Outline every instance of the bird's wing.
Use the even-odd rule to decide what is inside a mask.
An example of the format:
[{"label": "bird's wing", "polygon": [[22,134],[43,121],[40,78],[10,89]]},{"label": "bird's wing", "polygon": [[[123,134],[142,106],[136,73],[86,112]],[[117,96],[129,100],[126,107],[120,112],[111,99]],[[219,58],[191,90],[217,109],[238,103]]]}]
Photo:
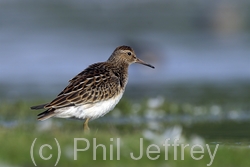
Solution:
[{"label": "bird's wing", "polygon": [[108,70],[106,66],[101,63],[97,63],[90,66],[79,74],[69,81],[69,85],[51,102],[47,104],[44,108],[56,108],[54,109],[61,108],[70,106],[74,106],[86,104],[92,104],[101,101],[109,99],[109,98],[114,96],[119,92],[120,86],[120,81],[118,77]]}]

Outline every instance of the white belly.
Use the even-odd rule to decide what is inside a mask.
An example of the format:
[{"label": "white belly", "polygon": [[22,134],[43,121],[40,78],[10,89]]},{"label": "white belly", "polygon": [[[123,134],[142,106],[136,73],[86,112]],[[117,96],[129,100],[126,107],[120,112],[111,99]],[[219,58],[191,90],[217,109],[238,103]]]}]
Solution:
[{"label": "white belly", "polygon": [[109,111],[113,109],[120,100],[123,94],[123,92],[117,96],[111,99],[104,101],[99,102],[94,104],[87,104],[79,106],[65,107],[67,108],[58,109],[54,112],[58,113],[54,116],[56,117],[63,118],[74,118],[83,119],[88,118],[95,119],[99,117],[101,117],[108,113]]}]

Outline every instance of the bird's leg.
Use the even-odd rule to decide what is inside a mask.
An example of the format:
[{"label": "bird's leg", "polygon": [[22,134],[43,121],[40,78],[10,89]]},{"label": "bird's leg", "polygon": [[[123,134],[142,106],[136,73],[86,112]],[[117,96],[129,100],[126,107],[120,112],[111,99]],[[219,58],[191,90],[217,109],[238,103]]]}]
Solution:
[{"label": "bird's leg", "polygon": [[84,131],[85,132],[89,132],[90,130],[90,128],[88,126],[88,122],[90,118],[87,118],[83,125]]}]

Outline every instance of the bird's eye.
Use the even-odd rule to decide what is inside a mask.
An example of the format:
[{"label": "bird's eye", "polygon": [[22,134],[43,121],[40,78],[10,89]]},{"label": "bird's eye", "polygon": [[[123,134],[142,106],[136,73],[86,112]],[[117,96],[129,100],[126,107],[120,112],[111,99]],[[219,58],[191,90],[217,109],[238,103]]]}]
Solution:
[{"label": "bird's eye", "polygon": [[126,53],[129,55],[131,55],[131,52]]}]

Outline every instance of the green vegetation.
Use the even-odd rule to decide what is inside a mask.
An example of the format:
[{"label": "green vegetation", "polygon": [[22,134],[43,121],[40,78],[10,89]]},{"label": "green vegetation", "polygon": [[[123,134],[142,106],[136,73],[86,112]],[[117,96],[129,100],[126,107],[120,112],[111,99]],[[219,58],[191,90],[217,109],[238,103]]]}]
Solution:
[{"label": "green vegetation", "polygon": [[[161,149],[160,154],[151,154],[152,157],[159,155],[158,160],[150,160],[146,155],[146,149],[153,142],[145,139],[143,145],[143,155],[141,160],[133,160],[129,154],[133,152],[136,157],[140,155],[139,139],[144,137],[140,134],[132,133],[122,134],[118,134],[112,130],[98,131],[93,130],[89,136],[85,134],[77,127],[80,125],[74,124],[77,130],[73,129],[71,130],[64,125],[60,128],[53,127],[49,130],[37,132],[37,124],[35,124],[28,127],[22,126],[11,128],[7,128],[1,127],[0,141],[2,145],[0,150],[1,164],[9,164],[17,166],[33,166],[30,156],[30,150],[33,140],[37,138],[34,149],[34,157],[35,161],[38,166],[54,166],[57,158],[57,147],[54,138],[56,138],[60,144],[61,152],[61,157],[58,163],[58,166],[71,166],[69,165],[78,166],[137,166],[141,165],[146,166],[188,166],[196,167],[205,166],[211,162],[207,151],[205,150],[204,157],[200,160],[193,160],[188,149],[185,150],[184,156],[184,160],[181,160],[181,149],[178,147],[177,154],[177,160],[174,160],[174,151],[172,148],[168,153],[168,160],[165,160],[165,153],[162,145],[158,145]],[[212,167],[216,166],[220,167],[227,166],[249,166],[250,162],[247,157],[250,153],[249,147],[245,146],[226,146],[222,144],[218,149],[213,162]],[[86,151],[81,151],[77,152],[77,160],[74,160],[74,138],[79,138],[88,140],[90,143],[90,148]],[[93,160],[93,139],[96,139],[96,143],[105,145],[107,150],[106,151],[107,156],[105,161],[103,157],[103,150],[100,146],[96,150],[96,160]],[[51,144],[52,150],[47,147],[44,148],[42,153],[44,157],[49,157],[51,153],[53,157],[49,160],[42,160],[39,156],[39,150],[43,144]],[[117,147],[116,145],[118,137],[121,141],[120,154],[120,160],[117,160]],[[77,143],[77,149],[84,149],[87,145],[85,141],[79,140]],[[113,160],[110,160],[110,145],[113,145],[112,152],[113,150]],[[211,150],[215,150],[215,144],[210,144]],[[197,154],[195,155],[198,157],[201,155]],[[113,137],[113,141],[109,140]]]},{"label": "green vegetation", "polygon": [[[130,99],[125,97],[131,96],[129,91],[114,110],[104,117],[90,122],[91,134],[84,134],[82,130],[83,121],[59,119],[55,118],[40,122],[36,121],[36,115],[40,112],[30,110],[29,107],[33,105],[43,103],[50,100],[46,99],[19,100],[19,99],[10,101],[6,98],[2,98],[0,106],[0,141],[1,145],[0,154],[0,166],[34,166],[29,152],[33,143],[36,138],[33,150],[35,163],[39,166],[54,166],[57,159],[58,148],[55,139],[60,143],[61,155],[57,166],[157,166],[186,166],[194,167],[207,166],[211,161],[207,147],[213,152],[219,143],[219,146],[211,166],[216,167],[239,166],[250,166],[250,162],[248,156],[250,153],[249,144],[250,146],[249,116],[248,112],[250,107],[248,103],[249,94],[249,86],[234,89],[230,92],[226,89],[219,89],[212,87],[205,87],[194,94],[190,87],[188,90],[178,86],[170,89],[174,92],[170,92],[166,87],[166,91],[170,93],[167,100],[164,94],[159,96],[147,96],[155,98],[148,98],[138,99],[135,94]],[[165,159],[166,153],[165,148],[163,144],[166,139],[170,138],[169,144],[173,144],[175,137],[180,138],[175,161],[175,151],[173,146],[170,146],[167,154],[169,158]],[[194,160],[191,156],[190,152],[191,148],[194,144],[199,144],[204,147],[204,153],[195,153],[195,157],[204,156],[199,160]],[[159,153],[150,153],[150,157],[157,157],[155,161],[147,157],[146,150],[151,144],[155,144],[160,148]],[[143,138],[143,157],[139,160],[133,160],[130,153],[131,153],[137,158],[140,154],[140,138]],[[85,151],[79,151],[74,153],[74,148],[77,138],[78,138],[76,149],[83,149],[87,147],[87,141],[89,141],[89,148]],[[48,144],[41,151],[43,156],[46,158],[52,155],[52,158],[48,160],[43,160],[38,153],[44,144]],[[94,150],[94,140],[96,140],[96,145],[101,144],[107,148],[105,152],[101,146]],[[182,152],[181,144],[190,146]],[[158,152],[155,147],[149,150]],[[94,152],[96,149],[96,160],[94,160]],[[77,158],[75,161],[73,156],[77,154]],[[106,160],[104,160],[104,151],[106,154]],[[52,150],[47,146],[51,144]],[[186,92],[181,96],[181,92]],[[235,102],[233,97],[236,97]]]}]

